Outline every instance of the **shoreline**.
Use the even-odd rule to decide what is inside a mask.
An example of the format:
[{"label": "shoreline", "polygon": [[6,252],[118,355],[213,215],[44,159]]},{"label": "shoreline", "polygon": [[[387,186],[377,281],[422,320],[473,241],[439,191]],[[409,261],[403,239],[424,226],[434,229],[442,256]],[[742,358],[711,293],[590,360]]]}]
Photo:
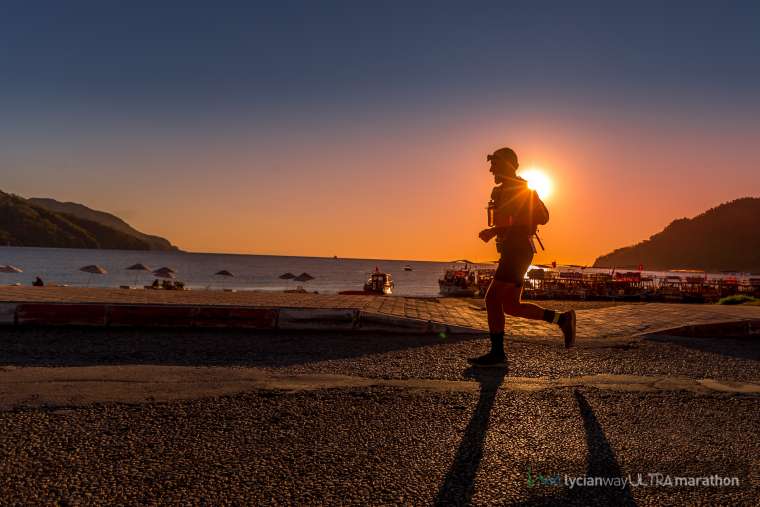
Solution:
[{"label": "shoreline", "polygon": [[[62,284],[47,284],[43,287],[36,287],[28,285],[0,285],[0,295],[5,288],[18,289],[44,290],[49,289],[80,291],[118,291],[130,294],[162,294],[185,293],[202,294],[212,296],[226,294],[247,295],[304,295],[354,297],[378,297],[384,299],[412,299],[443,302],[448,301],[462,301],[484,308],[484,298],[477,296],[468,297],[458,296],[399,294],[384,295],[360,294],[342,294],[330,291],[295,291],[291,289],[239,288],[233,288],[187,287],[183,290],[171,289],[150,289],[142,287],[96,286],[86,286]],[[594,298],[584,299],[576,297],[560,298],[556,297],[542,298],[533,298],[524,296],[521,301],[541,306],[552,305],[560,305],[564,308],[572,309],[602,308],[612,306],[646,304],[685,304],[697,306],[714,305],[719,303],[708,301],[669,301],[650,299],[612,298]],[[0,302],[12,302],[7,300],[0,300]],[[749,302],[748,306],[755,305]]]}]

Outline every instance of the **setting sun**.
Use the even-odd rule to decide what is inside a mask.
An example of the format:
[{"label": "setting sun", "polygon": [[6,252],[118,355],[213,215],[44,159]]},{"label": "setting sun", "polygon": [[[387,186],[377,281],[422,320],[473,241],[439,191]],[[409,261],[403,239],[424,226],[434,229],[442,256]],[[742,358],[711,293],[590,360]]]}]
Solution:
[{"label": "setting sun", "polygon": [[545,199],[552,193],[553,185],[551,180],[543,170],[538,168],[530,168],[519,172],[519,176],[528,181],[528,187],[534,190],[538,193],[540,198]]}]

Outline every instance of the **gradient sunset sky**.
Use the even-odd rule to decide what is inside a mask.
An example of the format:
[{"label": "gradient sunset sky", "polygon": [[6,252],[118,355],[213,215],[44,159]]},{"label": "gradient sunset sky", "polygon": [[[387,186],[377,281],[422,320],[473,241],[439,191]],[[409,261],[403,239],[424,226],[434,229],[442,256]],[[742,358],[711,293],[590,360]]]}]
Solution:
[{"label": "gradient sunset sky", "polygon": [[542,167],[555,183],[547,202],[552,217],[541,233],[548,250],[535,260],[590,264],[597,256],[649,237],[676,218],[695,215],[725,201],[760,192],[760,2],[345,2],[64,2],[5,2],[0,9],[0,190],[28,197],[51,197],[114,213],[142,231],[163,236],[188,251],[438,260],[496,258],[494,246],[483,244],[476,235],[485,225],[485,208],[493,182],[484,156],[503,145],[516,149],[523,168]]}]

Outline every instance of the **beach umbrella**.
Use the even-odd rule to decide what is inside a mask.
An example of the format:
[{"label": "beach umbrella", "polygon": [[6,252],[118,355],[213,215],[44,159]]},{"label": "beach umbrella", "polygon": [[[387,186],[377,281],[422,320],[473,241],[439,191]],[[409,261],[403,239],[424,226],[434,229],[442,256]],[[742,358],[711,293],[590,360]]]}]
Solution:
[{"label": "beach umbrella", "polygon": [[[227,278],[234,277],[234,276],[230,271],[226,270],[221,270],[215,273],[216,276],[221,276]],[[223,288],[225,288],[225,283],[223,283]]]},{"label": "beach umbrella", "polygon": [[92,274],[107,274],[107,271],[103,267],[96,265],[88,265],[81,268],[80,267],[80,271],[86,272]]},{"label": "beach umbrella", "polygon": [[465,259],[460,259],[452,261],[452,263],[460,263],[473,264],[477,264],[473,262],[473,261]]},{"label": "beach umbrella", "polygon": [[314,279],[314,277],[305,272],[301,274],[294,278],[295,281],[301,282],[305,282]]},{"label": "beach umbrella", "polygon": [[137,263],[125,268],[128,270],[149,271],[151,271],[149,267],[141,263]]},{"label": "beach umbrella", "polygon": [[151,271],[149,267],[141,263],[136,263],[126,268],[126,270],[129,270],[136,271],[135,280],[134,284],[136,285],[137,283],[138,278],[139,274],[139,271],[143,271],[147,272]]},{"label": "beach umbrella", "polygon": [[176,278],[176,272],[174,269],[167,267],[162,267],[153,271],[153,275],[162,278]]},{"label": "beach umbrella", "polygon": [[0,265],[0,272],[5,273],[12,273],[14,274],[23,272],[24,271],[19,268],[11,265]]},{"label": "beach umbrella", "polygon": [[153,275],[159,278],[168,279],[172,279],[176,278],[176,276],[174,272],[168,271],[155,270],[154,272],[153,270]]},{"label": "beach umbrella", "polygon": [[287,272],[279,276],[279,279],[286,280],[292,280],[296,278],[296,277],[297,276],[290,272]]},{"label": "beach umbrella", "polygon": [[91,280],[93,274],[102,275],[107,274],[107,271],[103,267],[96,265],[88,265],[80,268],[79,270],[90,274],[86,286],[88,287]]}]

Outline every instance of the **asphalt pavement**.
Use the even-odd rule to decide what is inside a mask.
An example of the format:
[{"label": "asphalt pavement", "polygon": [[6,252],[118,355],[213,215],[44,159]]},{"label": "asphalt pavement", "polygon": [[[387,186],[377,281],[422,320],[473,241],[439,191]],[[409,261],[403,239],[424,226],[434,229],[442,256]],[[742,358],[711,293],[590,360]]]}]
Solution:
[{"label": "asphalt pavement", "polygon": [[344,333],[258,333],[230,331],[63,328],[11,328],[0,333],[0,503],[24,505],[189,505],[432,505],[757,505],[760,494],[760,410],[759,339],[755,338],[696,338],[645,336],[590,341],[569,352],[550,339],[514,336],[507,339],[508,367],[482,372],[468,368],[463,358],[485,351],[485,339],[478,337]]}]

